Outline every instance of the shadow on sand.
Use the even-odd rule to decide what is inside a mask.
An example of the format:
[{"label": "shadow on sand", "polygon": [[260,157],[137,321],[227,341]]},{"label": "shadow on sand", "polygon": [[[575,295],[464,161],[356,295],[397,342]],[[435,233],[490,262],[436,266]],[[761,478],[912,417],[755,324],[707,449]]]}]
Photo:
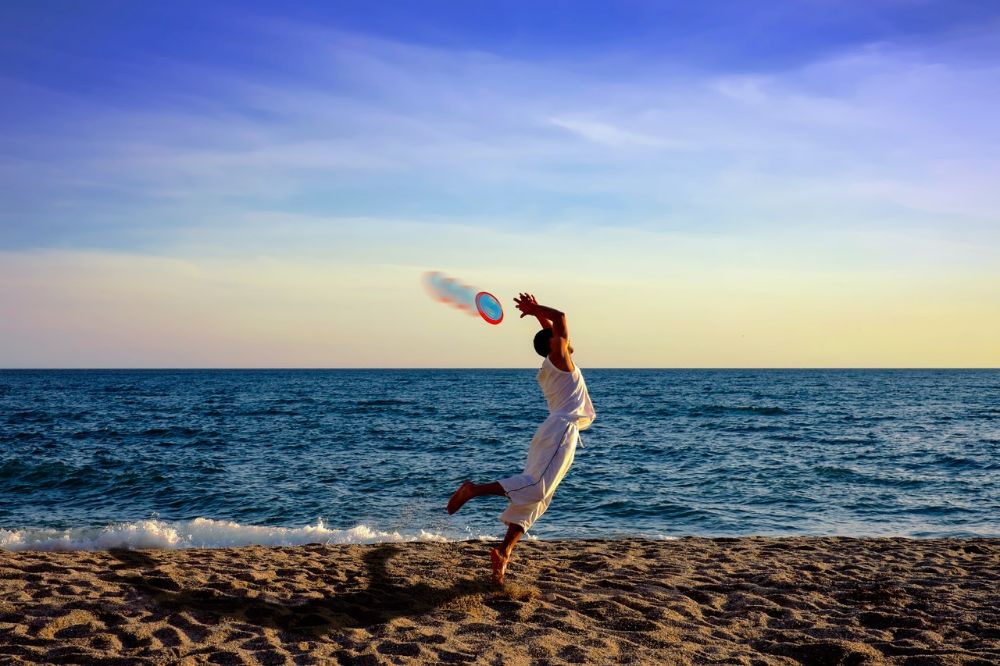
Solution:
[{"label": "shadow on sand", "polygon": [[114,550],[109,553],[120,562],[118,580],[152,598],[162,610],[169,612],[190,611],[208,619],[230,617],[287,631],[316,633],[336,629],[366,627],[383,624],[397,617],[419,615],[433,611],[460,597],[490,593],[490,586],[485,580],[461,579],[449,588],[440,588],[421,583],[402,585],[388,572],[387,562],[402,550],[392,545],[384,545],[368,551],[363,557],[369,583],[365,589],[350,591],[300,603],[285,603],[240,596],[231,596],[210,588],[186,589],[173,579],[158,570],[158,561],[141,551]]}]

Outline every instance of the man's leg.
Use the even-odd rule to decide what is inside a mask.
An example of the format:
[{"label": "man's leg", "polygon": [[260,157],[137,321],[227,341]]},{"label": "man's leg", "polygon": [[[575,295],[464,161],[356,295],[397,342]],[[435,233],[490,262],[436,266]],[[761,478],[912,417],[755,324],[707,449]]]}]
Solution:
[{"label": "man's leg", "polygon": [[498,549],[500,553],[505,559],[509,559],[515,546],[525,532],[521,525],[510,524],[504,539]]},{"label": "man's leg", "polygon": [[453,514],[459,510],[466,502],[474,497],[489,495],[505,496],[506,492],[499,482],[495,482],[484,484],[476,484],[467,480],[461,484],[450,499],[447,506],[447,510],[449,514]]},{"label": "man's leg", "polygon": [[[491,550],[492,578],[494,584],[501,585],[514,547],[526,531],[518,524],[510,523],[505,536],[499,547]],[[461,484],[448,502],[448,514],[454,514],[471,498],[487,495],[506,496],[506,491],[498,481],[485,484],[476,484],[467,480]]]},{"label": "man's leg", "polygon": [[513,549],[525,532],[521,526],[516,524],[509,524],[507,532],[503,541],[499,547],[491,550],[491,561],[493,573],[492,580],[494,584],[502,585],[505,574]]}]

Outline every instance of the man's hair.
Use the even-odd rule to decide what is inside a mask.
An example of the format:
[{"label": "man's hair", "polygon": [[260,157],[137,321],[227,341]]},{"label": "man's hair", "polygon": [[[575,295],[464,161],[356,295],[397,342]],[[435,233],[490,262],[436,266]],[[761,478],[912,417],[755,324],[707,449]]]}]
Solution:
[{"label": "man's hair", "polygon": [[533,340],[533,345],[536,352],[543,357],[547,357],[551,351],[551,342],[553,335],[552,329],[542,329],[536,333]]}]

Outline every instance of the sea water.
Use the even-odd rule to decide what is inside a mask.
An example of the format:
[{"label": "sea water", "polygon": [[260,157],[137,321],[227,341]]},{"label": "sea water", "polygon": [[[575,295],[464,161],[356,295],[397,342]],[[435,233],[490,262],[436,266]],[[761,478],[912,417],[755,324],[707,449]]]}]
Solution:
[{"label": "sea water", "polygon": [[[497,519],[507,500],[496,496],[473,500],[453,517],[444,512],[448,497],[464,478],[485,482],[520,471],[533,433],[547,412],[533,370],[188,370],[0,371],[0,548],[216,547],[251,544],[347,543],[391,540],[494,538],[505,528]],[[587,538],[770,535],[1000,536],[1000,370],[638,370],[584,369],[598,416],[551,506],[530,532],[536,538]]]}]

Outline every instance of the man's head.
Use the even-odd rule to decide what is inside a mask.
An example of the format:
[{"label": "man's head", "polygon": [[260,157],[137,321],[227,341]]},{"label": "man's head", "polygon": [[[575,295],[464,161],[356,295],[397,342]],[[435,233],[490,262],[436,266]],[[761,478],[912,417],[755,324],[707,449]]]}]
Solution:
[{"label": "man's head", "polygon": [[[533,346],[536,352],[543,357],[547,357],[551,352],[551,343],[553,336],[553,330],[549,328],[538,330],[534,337],[533,342]],[[566,350],[571,354],[575,351],[570,343]]]},{"label": "man's head", "polygon": [[544,328],[539,330],[534,337],[533,344],[535,350],[541,357],[546,357],[550,354],[551,348],[551,342],[553,335],[552,329]]}]

